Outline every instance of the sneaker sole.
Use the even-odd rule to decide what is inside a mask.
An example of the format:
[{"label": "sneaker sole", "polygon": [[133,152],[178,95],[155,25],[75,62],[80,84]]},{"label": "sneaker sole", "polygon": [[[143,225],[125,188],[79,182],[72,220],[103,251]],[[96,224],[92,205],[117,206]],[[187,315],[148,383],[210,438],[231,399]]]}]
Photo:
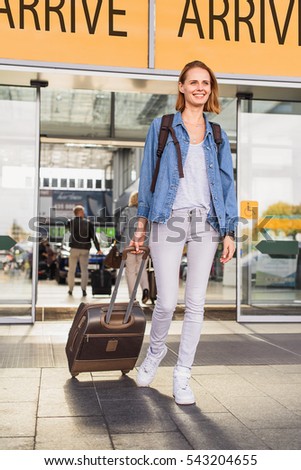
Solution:
[{"label": "sneaker sole", "polygon": [[174,394],[173,396],[175,400],[175,402],[177,405],[184,406],[195,405],[196,403],[196,401],[190,402],[184,402],[176,401]]},{"label": "sneaker sole", "polygon": [[136,381],[137,386],[140,388],[147,388],[151,385],[150,384],[146,385],[138,383],[138,381]]}]

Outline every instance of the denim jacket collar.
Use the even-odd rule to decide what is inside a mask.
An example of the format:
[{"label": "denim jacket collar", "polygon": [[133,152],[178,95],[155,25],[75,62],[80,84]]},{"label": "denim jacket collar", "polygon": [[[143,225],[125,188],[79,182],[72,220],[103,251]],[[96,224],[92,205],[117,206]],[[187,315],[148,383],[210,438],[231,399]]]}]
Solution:
[{"label": "denim jacket collar", "polygon": [[[182,113],[178,111],[178,112],[175,113],[173,123],[173,127],[175,127],[181,125],[185,130],[186,128],[182,117]],[[204,112],[203,115],[205,122],[205,126],[206,130],[204,140],[206,139],[209,134],[213,135],[213,132],[212,127],[209,120],[207,116]]]},{"label": "denim jacket collar", "polygon": [[[138,216],[148,218],[151,222],[166,223],[171,214],[173,204],[179,184],[179,175],[177,161],[176,149],[170,135],[161,158],[160,169],[155,192],[151,193],[150,189],[157,157],[158,137],[161,122],[161,118],[156,118],[150,126],[145,145],[144,154],[140,175]],[[206,131],[204,141],[205,160],[211,196],[211,203],[208,215],[208,222],[223,235],[228,231],[234,231],[237,223],[237,207],[234,184],[231,152],[228,137],[222,129],[222,142],[218,150],[214,140],[212,127],[205,113]],[[189,146],[189,136],[180,112],[174,114],[173,126],[181,148],[182,159],[184,166]]]}]

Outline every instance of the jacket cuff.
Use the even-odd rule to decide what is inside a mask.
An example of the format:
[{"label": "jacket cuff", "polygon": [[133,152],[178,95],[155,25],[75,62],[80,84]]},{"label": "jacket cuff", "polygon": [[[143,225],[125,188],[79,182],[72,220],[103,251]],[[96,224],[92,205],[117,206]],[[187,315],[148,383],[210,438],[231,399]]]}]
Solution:
[{"label": "jacket cuff", "polygon": [[226,232],[223,238],[226,238],[224,237],[229,236],[234,242],[235,240],[235,232],[230,230]]},{"label": "jacket cuff", "polygon": [[148,219],[149,213],[149,209],[148,207],[140,206],[139,205],[137,213],[137,217],[142,217]]}]

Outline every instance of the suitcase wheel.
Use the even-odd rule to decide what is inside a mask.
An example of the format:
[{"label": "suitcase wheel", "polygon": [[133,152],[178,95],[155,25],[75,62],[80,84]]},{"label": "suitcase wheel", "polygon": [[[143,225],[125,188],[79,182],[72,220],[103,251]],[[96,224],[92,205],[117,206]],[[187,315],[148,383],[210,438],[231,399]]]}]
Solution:
[{"label": "suitcase wheel", "polygon": [[125,375],[130,372],[130,369],[125,369],[127,370],[123,370],[121,371],[123,375]]},{"label": "suitcase wheel", "polygon": [[74,378],[78,376],[80,374],[78,373],[73,373],[72,376],[72,378]]}]

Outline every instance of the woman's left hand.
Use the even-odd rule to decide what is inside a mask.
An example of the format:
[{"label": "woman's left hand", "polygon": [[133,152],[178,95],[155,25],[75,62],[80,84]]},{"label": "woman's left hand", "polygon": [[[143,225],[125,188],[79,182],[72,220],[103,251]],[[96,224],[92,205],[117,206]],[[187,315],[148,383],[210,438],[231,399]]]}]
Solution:
[{"label": "woman's left hand", "polygon": [[232,259],[236,249],[235,245],[235,241],[232,238],[232,237],[226,235],[223,241],[223,252],[221,258],[220,256],[220,261],[223,265]]}]

